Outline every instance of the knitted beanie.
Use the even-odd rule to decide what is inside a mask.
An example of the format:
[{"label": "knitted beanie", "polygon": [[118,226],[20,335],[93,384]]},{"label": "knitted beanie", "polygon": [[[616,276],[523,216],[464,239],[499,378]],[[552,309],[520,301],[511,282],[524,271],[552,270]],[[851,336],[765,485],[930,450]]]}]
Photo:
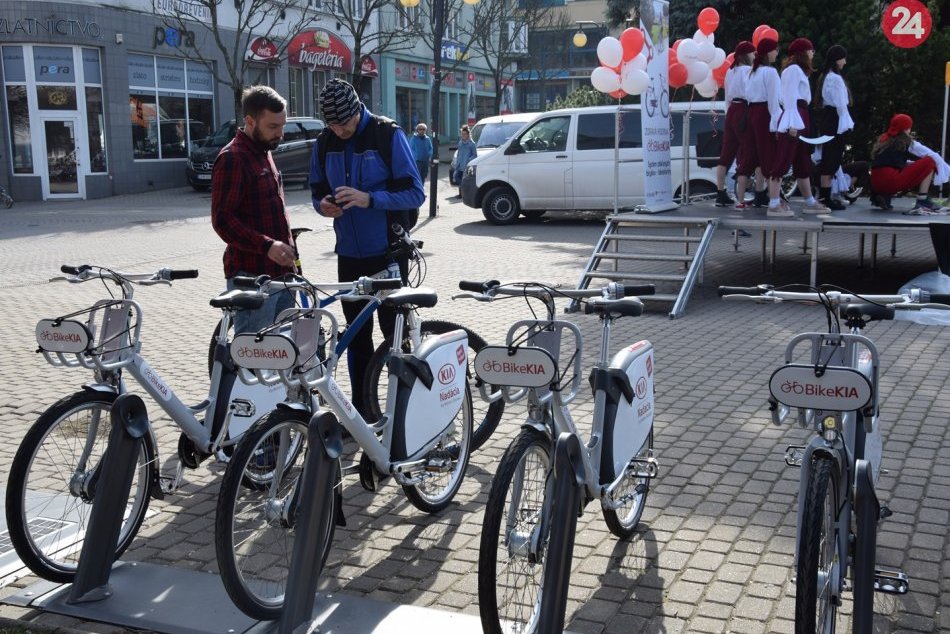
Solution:
[{"label": "knitted beanie", "polygon": [[811,41],[806,38],[797,38],[790,43],[788,49],[788,55],[795,55],[804,53],[810,50],[814,50],[814,47]]},{"label": "knitted beanie", "polygon": [[749,41],[742,41],[737,44],[733,53],[737,56],[747,55],[751,53],[755,53],[756,49],[754,45]]},{"label": "knitted beanie", "polygon": [[758,56],[763,57],[769,53],[778,49],[778,43],[776,40],[768,38],[761,39],[756,47],[756,52]]},{"label": "knitted beanie", "polygon": [[320,105],[324,121],[328,124],[343,124],[350,120],[354,115],[358,113],[362,105],[353,86],[345,81],[337,79],[330,80],[321,92],[319,98]]}]

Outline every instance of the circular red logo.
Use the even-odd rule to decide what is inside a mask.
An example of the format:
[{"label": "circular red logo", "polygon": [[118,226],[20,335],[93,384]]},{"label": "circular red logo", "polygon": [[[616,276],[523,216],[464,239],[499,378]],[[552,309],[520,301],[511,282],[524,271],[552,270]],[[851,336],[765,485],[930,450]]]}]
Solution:
[{"label": "circular red logo", "polygon": [[891,43],[902,48],[912,48],[920,45],[929,37],[932,27],[932,17],[926,6],[918,0],[897,0],[886,7],[883,12],[881,25],[884,34]]},{"label": "circular red logo", "polygon": [[443,385],[447,385],[452,382],[455,378],[456,374],[455,369],[451,364],[445,364],[439,369],[438,374],[438,379]]}]

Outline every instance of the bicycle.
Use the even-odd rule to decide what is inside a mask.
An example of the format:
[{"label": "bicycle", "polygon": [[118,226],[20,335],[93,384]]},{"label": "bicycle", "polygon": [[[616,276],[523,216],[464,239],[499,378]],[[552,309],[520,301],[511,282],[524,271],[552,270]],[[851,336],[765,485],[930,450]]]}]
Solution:
[{"label": "bicycle", "polygon": [[[870,321],[894,319],[895,311],[928,308],[950,308],[950,295],[933,295],[917,290],[908,295],[861,295],[831,286],[809,287],[801,285],[779,288],[762,285],[755,287],[719,287],[724,300],[821,305],[827,313],[828,331],[795,334],[785,347],[784,363],[769,380],[769,406],[774,424],[781,425],[793,408],[798,408],[798,426],[816,433],[806,446],[790,445],[785,452],[785,464],[801,468],[795,551],[795,632],[835,632],[837,611],[850,584],[853,594],[853,632],[871,632],[874,590],[902,595],[909,590],[909,579],[901,572],[874,568],[877,524],[893,513],[879,502],[874,488],[881,473],[882,442],[879,391],[880,360],[876,345],[862,333]],[[842,316],[848,332],[841,331]]]},{"label": "bicycle", "polygon": [[[61,267],[66,276],[50,280],[78,283],[101,279],[112,297],[97,301],[90,307],[39,322],[36,328],[38,350],[54,367],[83,368],[93,371],[93,381],[48,407],[33,424],[19,446],[11,466],[6,495],[6,519],[11,541],[23,563],[38,576],[61,584],[73,581],[109,434],[109,411],[116,398],[127,391],[125,373],[131,376],[180,428],[177,468],[173,476],[160,475],[157,442],[151,430],[143,438],[130,500],[118,541],[116,559],[127,549],[145,517],[150,498],[160,499],[179,488],[185,468],[195,469],[210,455],[223,462],[241,433],[286,396],[282,386],[247,386],[236,380],[237,370],[222,363],[220,358],[214,362],[207,397],[196,405],[186,406],[139,352],[143,310],[133,298],[134,286],[170,285],[173,280],[198,277],[195,270],[181,271],[164,268],[148,274],[129,274],[97,266]],[[228,325],[239,305],[225,298],[211,303],[223,310],[223,322]],[[121,288],[121,299],[108,286],[112,283]],[[227,349],[226,340],[217,343]]]},{"label": "bicycle", "polygon": [[[333,378],[338,361],[351,336],[381,303],[397,310],[393,341],[402,342],[405,323],[413,318],[416,307],[433,307],[438,299],[432,290],[407,288],[382,297],[366,295],[378,289],[367,285],[401,281],[362,279],[347,299],[369,300],[345,334],[339,335],[336,317],[323,307],[285,310],[273,326],[258,333],[237,334],[231,353],[243,368],[245,381],[278,382],[311,398],[279,405],[245,434],[226,470],[216,507],[215,532],[216,552],[222,579],[231,599],[246,615],[263,620],[275,619],[281,614],[291,562],[300,492],[298,482],[308,453],[307,432],[310,417],[328,407],[363,451],[358,464],[340,470],[340,477],[356,471],[365,490],[377,491],[381,478],[389,476],[402,486],[410,504],[431,514],[447,508],[461,486],[471,450],[472,418],[471,391],[464,371],[467,367],[467,335],[464,328],[427,338],[410,353],[402,353],[397,344],[390,352],[388,392],[383,416],[375,422],[366,421]],[[332,490],[316,494],[329,503],[329,524],[319,529],[321,561],[328,555],[336,522],[343,522],[340,478]],[[264,487],[246,487],[244,474],[260,468],[275,472]],[[315,293],[345,288],[353,283],[312,285],[301,279],[284,283],[286,288],[311,287]],[[321,332],[329,333],[324,359],[313,344]]]},{"label": "bicycle", "polygon": [[582,347],[581,331],[571,322],[555,320],[555,298],[588,299],[585,310],[602,320],[602,343],[599,359],[589,374],[594,400],[591,438],[582,453],[583,473],[582,508],[595,499],[601,502],[602,515],[611,533],[623,539],[634,534],[646,504],[650,481],[659,474],[653,452],[654,370],[652,345],[644,339],[622,349],[608,362],[611,324],[619,317],[641,315],[644,306],[633,294],[653,294],[653,285],[628,286],[612,283],[600,289],[558,289],[543,283],[461,282],[462,297],[488,302],[515,297],[541,300],[547,314],[513,323],[508,332],[505,346],[488,346],[477,355],[475,365],[486,384],[501,384],[501,395],[509,404],[527,397],[528,416],[516,438],[504,453],[492,482],[485,511],[478,560],[478,598],[484,632],[537,632],[553,509],[552,450],[562,431],[580,436],[568,406],[580,391]]}]

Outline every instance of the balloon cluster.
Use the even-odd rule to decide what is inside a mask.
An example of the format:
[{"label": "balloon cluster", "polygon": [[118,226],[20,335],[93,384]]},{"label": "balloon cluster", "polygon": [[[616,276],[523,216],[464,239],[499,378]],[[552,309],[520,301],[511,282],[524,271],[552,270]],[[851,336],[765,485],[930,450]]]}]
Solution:
[{"label": "balloon cluster", "polygon": [[718,27],[720,20],[718,12],[712,7],[706,7],[699,12],[697,19],[698,28],[691,39],[682,39],[675,41],[669,53],[669,82],[671,87],[678,88],[690,83],[701,96],[708,98],[714,97],[724,82],[725,74],[732,64],[734,55],[726,53],[723,49],[715,46],[714,32]]},{"label": "balloon cluster", "polygon": [[619,99],[627,95],[638,95],[644,92],[649,83],[650,79],[646,71],[647,59],[642,52],[644,41],[643,32],[637,28],[628,28],[622,32],[619,39],[611,36],[603,37],[597,45],[597,53],[601,66],[591,72],[591,82],[595,89]]}]

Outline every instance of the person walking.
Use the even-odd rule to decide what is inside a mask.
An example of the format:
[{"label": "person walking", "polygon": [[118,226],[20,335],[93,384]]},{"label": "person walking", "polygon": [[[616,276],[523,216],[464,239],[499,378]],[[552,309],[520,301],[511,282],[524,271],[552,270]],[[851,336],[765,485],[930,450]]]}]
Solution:
[{"label": "person walking", "polygon": [[724,81],[725,100],[727,104],[727,109],[723,134],[722,146],[716,172],[717,187],[716,206],[729,207],[741,203],[744,207],[744,194],[748,185],[749,175],[743,175],[742,170],[738,167],[741,163],[741,157],[737,162],[737,187],[738,203],[727,192],[725,186],[725,178],[727,170],[742,152],[743,140],[751,140],[751,135],[746,134],[748,111],[748,99],[746,95],[746,88],[756,47],[747,41],[741,41],[735,48],[733,65],[727,70]]},{"label": "person walking", "polygon": [[[237,276],[268,275],[275,278],[294,271],[295,247],[285,206],[281,177],[270,154],[281,142],[286,121],[286,101],[269,86],[253,86],[244,90],[241,101],[245,124],[217,156],[212,171],[211,217],[213,229],[226,244],[223,259],[227,290],[234,290],[233,279]],[[234,333],[257,331],[273,323],[281,311],[294,305],[293,294],[285,290],[269,296],[260,309],[238,311],[234,317]]]},{"label": "person walking", "polygon": [[777,135],[775,156],[769,167],[764,170],[769,179],[769,213],[773,215],[793,215],[791,208],[781,198],[781,181],[791,165],[800,192],[805,201],[802,212],[809,214],[830,213],[830,209],[816,200],[812,194],[810,180],[812,166],[811,146],[799,140],[799,136],[809,130],[809,105],[811,101],[811,90],[808,78],[812,71],[813,45],[807,38],[797,38],[789,44],[788,53],[781,76],[782,110],[777,120],[773,117],[773,128]]},{"label": "person walking", "polygon": [[[467,166],[470,161],[477,157],[477,149],[475,143],[471,139],[470,127],[466,124],[460,128],[460,137],[458,146],[455,173],[454,178],[459,187],[461,187],[461,181]],[[458,195],[461,196],[461,189]]]},{"label": "person walking", "polygon": [[[762,38],[756,47],[756,53],[746,87],[746,92],[749,103],[749,117],[746,134],[750,136],[744,148],[739,173],[749,178],[756,168],[761,167],[763,173],[775,158],[775,125],[782,112],[780,96],[781,92],[781,84],[779,75],[773,65],[777,57],[778,45],[776,40],[769,38]],[[773,207],[769,205],[767,211],[768,216],[786,216],[793,215],[790,209],[780,206]],[[755,205],[767,204],[767,192],[759,193],[757,190]],[[737,209],[746,209],[744,199],[736,202]]]},{"label": "person walking", "polygon": [[[398,223],[408,229],[408,212],[416,209],[425,201],[422,183],[405,133],[391,120],[374,114],[365,107],[350,84],[340,79],[332,79],[318,96],[323,118],[327,126],[316,141],[311,160],[309,181],[314,209],[321,215],[332,218],[336,241],[338,281],[351,281],[388,270],[396,276],[406,277],[406,261],[396,262],[386,253],[396,238],[391,225]],[[369,413],[362,400],[364,375],[373,352],[373,326],[371,318],[360,329],[348,347],[347,360],[352,393],[356,406],[365,417]],[[376,314],[384,336],[391,336],[395,321],[395,310],[380,306]],[[366,302],[344,302],[342,308],[348,324],[352,323]]]},{"label": "person walking", "polygon": [[818,165],[819,177],[819,200],[833,211],[845,209],[845,205],[839,200],[831,195],[832,181],[842,164],[842,158],[848,135],[855,125],[850,115],[851,96],[848,86],[841,74],[846,62],[847,51],[843,46],[836,44],[828,49],[825,58],[824,74],[820,81],[819,106],[821,106],[820,125],[821,134],[835,137],[822,145],[820,161]]},{"label": "person walking", "polygon": [[415,128],[415,132],[410,139],[409,143],[422,184],[426,181],[433,152],[432,141],[427,135],[427,124],[419,122]]}]

